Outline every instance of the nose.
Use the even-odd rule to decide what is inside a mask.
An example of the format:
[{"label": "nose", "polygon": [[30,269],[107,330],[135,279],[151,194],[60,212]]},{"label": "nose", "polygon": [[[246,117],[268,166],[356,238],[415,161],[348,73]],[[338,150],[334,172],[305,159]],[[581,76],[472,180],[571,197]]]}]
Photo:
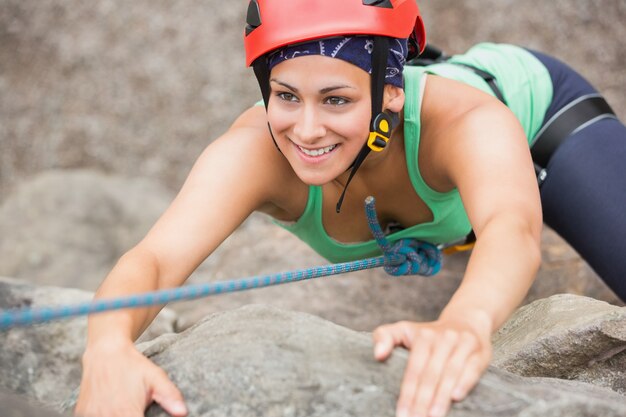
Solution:
[{"label": "nose", "polygon": [[326,130],[320,116],[319,112],[311,105],[303,107],[297,119],[293,129],[294,136],[304,144],[311,144],[322,138],[326,135]]}]

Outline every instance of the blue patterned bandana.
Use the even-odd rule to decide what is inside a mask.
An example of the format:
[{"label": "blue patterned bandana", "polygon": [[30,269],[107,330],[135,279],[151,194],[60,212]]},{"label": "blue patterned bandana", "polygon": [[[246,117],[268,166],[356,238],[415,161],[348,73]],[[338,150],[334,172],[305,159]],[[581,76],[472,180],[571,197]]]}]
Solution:
[{"label": "blue patterned bandana", "polygon": [[[348,36],[344,37],[325,38],[282,48],[271,54],[269,58],[269,71],[276,65],[287,60],[306,55],[321,55],[340,59],[355,65],[371,75],[372,63],[371,55],[373,48],[373,37],[361,36]],[[403,88],[402,73],[407,53],[407,40],[392,38],[390,42],[390,49],[387,63],[385,83]]]}]

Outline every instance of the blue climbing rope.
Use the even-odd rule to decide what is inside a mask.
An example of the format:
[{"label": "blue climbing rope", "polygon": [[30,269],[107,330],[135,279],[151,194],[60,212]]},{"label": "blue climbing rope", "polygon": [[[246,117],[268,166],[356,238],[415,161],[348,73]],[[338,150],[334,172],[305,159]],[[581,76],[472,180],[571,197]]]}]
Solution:
[{"label": "blue climbing rope", "polygon": [[[436,246],[427,242],[409,238],[401,239],[391,244],[385,236],[380,225],[376,214],[374,197],[368,196],[365,201],[366,215],[370,229],[377,243],[381,249],[384,257],[389,260],[384,265],[384,270],[389,274],[394,276],[411,275],[418,275],[429,276],[434,275],[440,271],[442,260],[441,250]],[[400,257],[402,262],[395,262],[396,257]]]},{"label": "blue climbing rope", "polygon": [[196,299],[212,295],[258,288],[363,270],[384,267],[385,271],[392,275],[435,275],[441,267],[441,253],[434,245],[412,239],[402,239],[392,244],[385,237],[377,219],[374,198],[369,196],[365,201],[365,205],[368,223],[376,241],[383,252],[382,256],[355,261],[315,267],[269,275],[252,277],[211,283],[196,284],[110,299],[100,299],[83,303],[53,307],[19,308],[0,311],[0,330],[18,326],[23,326],[48,322],[55,320],[127,308],[136,308],[167,304],[171,302]]}]

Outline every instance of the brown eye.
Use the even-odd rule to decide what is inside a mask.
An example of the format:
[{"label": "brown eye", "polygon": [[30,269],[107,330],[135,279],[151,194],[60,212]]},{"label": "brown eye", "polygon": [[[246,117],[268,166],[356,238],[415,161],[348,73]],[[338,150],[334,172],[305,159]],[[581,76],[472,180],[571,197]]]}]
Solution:
[{"label": "brown eye", "polygon": [[327,103],[334,106],[338,106],[346,104],[349,102],[346,98],[333,96],[326,99],[326,103]]},{"label": "brown eye", "polygon": [[281,92],[276,94],[281,100],[289,102],[296,102],[298,101],[296,96],[294,94],[286,92]]}]

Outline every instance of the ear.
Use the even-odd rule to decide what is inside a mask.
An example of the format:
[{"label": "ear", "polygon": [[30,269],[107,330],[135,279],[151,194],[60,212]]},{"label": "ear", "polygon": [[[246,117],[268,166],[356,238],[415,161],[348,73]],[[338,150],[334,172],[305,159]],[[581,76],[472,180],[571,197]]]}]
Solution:
[{"label": "ear", "polygon": [[389,110],[396,113],[400,113],[404,105],[405,101],[405,96],[404,91],[402,88],[389,84],[385,84],[384,88],[383,107],[384,110]]}]

